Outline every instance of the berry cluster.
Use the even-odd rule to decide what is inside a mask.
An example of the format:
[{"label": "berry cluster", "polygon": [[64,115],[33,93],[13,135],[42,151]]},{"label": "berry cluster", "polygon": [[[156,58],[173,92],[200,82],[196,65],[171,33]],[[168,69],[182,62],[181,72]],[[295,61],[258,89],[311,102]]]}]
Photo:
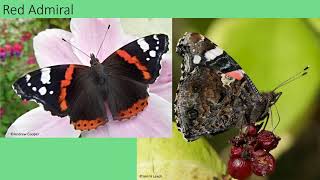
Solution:
[{"label": "berry cluster", "polygon": [[231,151],[231,156],[228,163],[228,173],[234,178],[242,180],[248,177],[253,173],[259,176],[265,176],[271,174],[275,169],[276,162],[274,158],[269,152],[275,148],[276,148],[280,140],[280,137],[276,136],[273,132],[265,130],[258,131],[261,126],[248,125],[239,135],[234,137],[231,141],[232,146]]}]

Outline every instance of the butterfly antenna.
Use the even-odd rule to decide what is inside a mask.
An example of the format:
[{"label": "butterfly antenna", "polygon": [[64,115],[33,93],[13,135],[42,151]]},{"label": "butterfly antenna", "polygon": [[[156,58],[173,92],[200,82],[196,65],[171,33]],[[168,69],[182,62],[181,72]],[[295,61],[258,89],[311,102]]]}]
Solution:
[{"label": "butterfly antenna", "polygon": [[108,25],[108,27],[104,35],[104,37],[101,43],[97,53],[96,52],[96,57],[97,57],[102,47],[102,45],[103,45],[106,38],[108,32],[110,28],[110,25]]},{"label": "butterfly antenna", "polygon": [[308,72],[308,68],[309,70],[310,66],[306,66],[303,70],[297,73],[288,79],[279,84],[273,91],[274,91],[283,86],[302,77],[303,76],[305,76]]},{"label": "butterfly antenna", "polygon": [[69,44],[71,44],[69,45],[73,47],[85,55],[90,58],[90,56],[83,51],[78,48],[65,39],[63,37],[62,39],[63,41]]},{"label": "butterfly antenna", "polygon": [[276,113],[277,111],[278,121],[276,125],[273,129],[272,131],[274,131],[279,124],[280,122],[280,118],[281,120],[279,112],[277,108],[276,104],[273,105],[275,105]]}]

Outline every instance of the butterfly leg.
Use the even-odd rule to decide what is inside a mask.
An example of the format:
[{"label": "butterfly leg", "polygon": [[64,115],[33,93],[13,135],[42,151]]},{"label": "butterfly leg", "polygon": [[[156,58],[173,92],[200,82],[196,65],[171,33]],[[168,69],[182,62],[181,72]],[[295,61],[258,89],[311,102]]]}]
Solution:
[{"label": "butterfly leg", "polygon": [[267,119],[266,120],[263,127],[263,130],[265,130],[267,124],[270,116],[269,115],[269,111],[266,116]]}]

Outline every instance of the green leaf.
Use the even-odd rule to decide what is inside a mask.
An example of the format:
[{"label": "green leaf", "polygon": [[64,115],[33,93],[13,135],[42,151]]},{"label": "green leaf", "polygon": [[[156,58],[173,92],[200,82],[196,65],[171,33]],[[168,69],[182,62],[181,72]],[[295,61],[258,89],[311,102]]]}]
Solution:
[{"label": "green leaf", "polygon": [[212,179],[216,176],[219,180],[225,174],[226,170],[225,166],[214,149],[209,144],[206,140],[202,138],[196,141],[189,143],[184,140],[181,133],[177,131],[176,124],[173,124],[173,134],[171,138],[149,138],[137,139],[138,151],[138,177],[141,175],[161,175],[163,179],[182,179],[191,179],[196,177],[199,179]]},{"label": "green leaf", "polygon": [[320,18],[311,18],[306,20],[307,25],[308,25],[312,26],[310,28],[314,29],[315,32],[318,33],[318,37],[320,34]]}]

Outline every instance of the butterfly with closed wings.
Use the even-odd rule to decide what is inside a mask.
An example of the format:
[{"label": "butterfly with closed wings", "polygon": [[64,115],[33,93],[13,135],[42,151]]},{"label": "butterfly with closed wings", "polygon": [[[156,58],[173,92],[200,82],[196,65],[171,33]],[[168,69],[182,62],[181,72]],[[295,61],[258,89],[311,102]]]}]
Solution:
[{"label": "butterfly with closed wings", "polygon": [[176,94],[176,98],[174,103],[176,120],[179,129],[188,141],[193,141],[206,134],[214,135],[226,131],[233,127],[240,127],[248,124],[252,124],[269,118],[270,113],[270,109],[277,101],[282,93],[274,91],[284,85],[306,74],[308,67],[282,83],[272,91],[268,92],[259,92],[249,77],[242,69],[236,61],[223,50],[204,36],[198,33],[186,33],[178,42],[176,49],[177,53],[183,57],[181,68],[181,75]]}]

